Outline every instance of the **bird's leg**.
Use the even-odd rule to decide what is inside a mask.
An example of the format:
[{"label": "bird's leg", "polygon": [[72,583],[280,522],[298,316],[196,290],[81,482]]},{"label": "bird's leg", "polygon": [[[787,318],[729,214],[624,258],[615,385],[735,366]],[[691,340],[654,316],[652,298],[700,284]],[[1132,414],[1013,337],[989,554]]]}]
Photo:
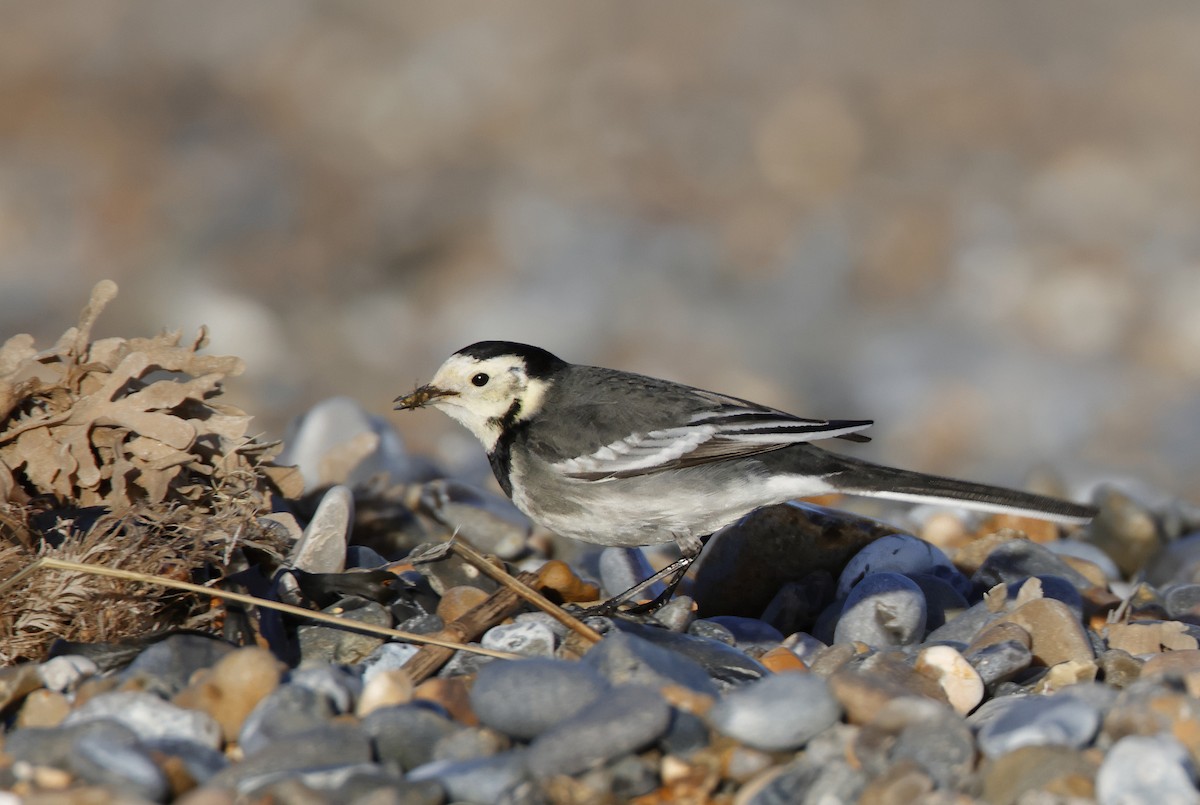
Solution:
[{"label": "bird's leg", "polygon": [[636,605],[624,611],[634,614],[645,614],[656,610],[667,603],[708,540],[711,535],[699,537],[688,535],[674,537],[681,552],[681,557],[646,579],[623,592],[596,606],[585,610],[585,615],[610,615],[626,602],[652,585],[669,577],[665,590],[650,602]]}]

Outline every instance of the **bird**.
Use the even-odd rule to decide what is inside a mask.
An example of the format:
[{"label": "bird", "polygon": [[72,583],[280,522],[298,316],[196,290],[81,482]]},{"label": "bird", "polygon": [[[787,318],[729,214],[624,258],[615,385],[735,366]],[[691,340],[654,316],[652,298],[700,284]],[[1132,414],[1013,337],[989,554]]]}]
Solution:
[{"label": "bird", "polygon": [[[1098,512],[1092,507],[1041,495],[886,466],[819,447],[814,442],[829,439],[869,442],[860,432],[874,424],[872,420],[810,419],[736,397],[627,371],[570,363],[539,347],[506,341],[478,341],[450,355],[428,383],[394,399],[396,411],[435,407],[461,424],[482,443],[500,488],[532,521],[561,536],[604,546],[637,547],[674,542],[681,551],[666,598],[712,534],[758,508],[795,499],[838,493],[919,503],[949,504],[973,509],[1039,518],[1067,525],[1087,523]],[[611,600],[625,600],[648,581]]]}]

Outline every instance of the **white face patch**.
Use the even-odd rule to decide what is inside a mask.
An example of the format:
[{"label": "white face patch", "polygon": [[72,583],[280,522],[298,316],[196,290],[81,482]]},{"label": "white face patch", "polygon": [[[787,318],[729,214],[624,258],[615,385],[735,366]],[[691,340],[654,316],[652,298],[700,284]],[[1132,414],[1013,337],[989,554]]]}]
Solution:
[{"label": "white face patch", "polygon": [[512,414],[515,406],[517,421],[525,419],[537,412],[549,386],[548,382],[529,377],[524,361],[518,356],[499,356],[482,360],[457,354],[450,357],[437,372],[429,385],[450,394],[432,399],[428,404],[438,408],[463,425],[475,435],[489,452],[493,450],[501,434],[501,423]]}]

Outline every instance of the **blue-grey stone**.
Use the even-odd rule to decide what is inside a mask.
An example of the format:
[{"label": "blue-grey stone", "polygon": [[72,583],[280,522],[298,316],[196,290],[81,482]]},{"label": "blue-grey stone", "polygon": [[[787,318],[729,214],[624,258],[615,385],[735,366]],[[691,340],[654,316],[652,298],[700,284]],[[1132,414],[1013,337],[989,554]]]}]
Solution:
[{"label": "blue-grey stone", "polygon": [[736,648],[720,641],[630,622],[621,622],[617,625],[621,631],[635,636],[698,664],[713,681],[722,689],[757,679],[767,674],[767,670],[758,662]]},{"label": "blue-grey stone", "polygon": [[970,594],[971,588],[970,582],[953,564],[943,551],[930,543],[908,534],[892,534],[880,538],[866,545],[848,562],[838,579],[836,594],[839,599],[845,599],[849,594],[851,589],[869,575],[882,572],[890,572],[909,576],[917,574],[930,575],[945,581],[965,596]]},{"label": "blue-grey stone", "polygon": [[971,718],[972,725],[978,725],[977,741],[980,749],[986,756],[995,758],[1021,747],[1053,745],[1081,748],[1090,743],[1100,724],[1100,714],[1095,707],[1068,693],[1060,693],[1051,696],[1005,697],[1011,701],[1000,699],[987,703],[993,706]]},{"label": "blue-grey stone", "polygon": [[708,746],[710,730],[707,723],[700,717],[686,710],[672,708],[668,728],[659,740],[659,745],[666,753],[684,758]]},{"label": "blue-grey stone", "polygon": [[531,739],[576,714],[608,691],[608,681],[590,664],[549,659],[530,659],[492,663],[480,669],[470,694],[472,708],[482,723],[506,734],[522,739]]},{"label": "blue-grey stone", "polygon": [[[661,647],[633,634],[618,632],[607,636],[584,656],[582,664],[596,670],[614,684],[635,683],[658,687],[669,684],[676,684],[703,694],[715,696],[718,688],[701,665],[677,652]],[[676,634],[660,630],[665,634]]]},{"label": "blue-grey stone", "polygon": [[778,646],[783,640],[783,634],[773,626],[759,619],[739,616],[713,616],[709,621],[718,623],[727,628],[734,637],[736,647],[743,650],[750,648],[769,649]]},{"label": "blue-grey stone", "polygon": [[749,746],[767,751],[795,750],[838,720],[841,713],[840,706],[830,693],[825,680],[815,675],[800,673],[781,673],[766,677],[727,693],[714,705],[709,714],[709,720],[719,732]]},{"label": "blue-grey stone", "polygon": [[259,702],[243,722],[239,735],[238,742],[246,754],[254,753],[276,741],[292,735],[305,733],[322,727],[336,714],[328,697],[319,694],[308,688],[292,684],[282,684]]},{"label": "blue-grey stone", "polygon": [[[358,631],[317,624],[306,624],[299,627],[297,635],[302,665],[355,664],[361,662],[385,641],[383,637]],[[324,609],[327,614],[336,614],[340,619],[386,628],[394,626],[390,610],[379,603],[356,597],[347,597]]]},{"label": "blue-grey stone", "polygon": [[[640,548],[630,548],[610,547],[602,550],[598,560],[598,569],[602,587],[609,596],[614,596],[624,592],[656,573]],[[662,582],[656,582],[638,597],[652,599],[661,593],[666,587]]]},{"label": "blue-grey stone", "polygon": [[300,668],[288,673],[287,684],[309,689],[329,702],[335,713],[348,713],[353,711],[356,702],[362,691],[363,679],[357,674],[341,666],[324,664]]},{"label": "blue-grey stone", "polygon": [[198,783],[202,785],[229,765],[229,761],[221,751],[192,742],[173,739],[156,739],[142,742],[144,747],[149,751],[177,758],[182,762],[189,775]]},{"label": "blue-grey stone", "polygon": [[1096,801],[1101,805],[1131,805],[1135,803],[1153,803],[1157,805],[1195,805],[1200,802],[1200,794],[1196,787],[1196,772],[1186,748],[1172,736],[1165,734],[1151,736],[1130,735],[1119,739],[1108,751],[1096,777]]},{"label": "blue-grey stone", "polygon": [[78,776],[91,783],[110,786],[151,801],[164,801],[169,793],[168,779],[141,745],[128,745],[107,740],[104,736],[93,733],[82,736],[74,742],[70,769]]},{"label": "blue-grey stone", "polygon": [[368,763],[372,760],[371,744],[366,734],[357,724],[331,723],[303,732],[282,737],[245,756],[243,760],[230,766],[213,778],[209,783],[216,787],[235,787],[244,792],[254,791],[283,775],[294,772],[309,772]]},{"label": "blue-grey stone", "polygon": [[967,647],[984,628],[1000,616],[991,610],[985,601],[979,601],[957,615],[951,618],[943,625],[929,632],[926,637],[926,643],[946,644],[961,648]]},{"label": "blue-grey stone", "polygon": [[942,578],[928,574],[907,574],[920,588],[925,599],[927,612],[926,625],[927,633],[942,627],[949,618],[953,618],[967,609],[969,605],[964,597],[954,585]]},{"label": "blue-grey stone", "polygon": [[1061,558],[1040,544],[1025,540],[1017,539],[1002,543],[991,551],[971,578],[977,589],[987,590],[1002,582],[1012,585],[1032,576],[1059,576],[1080,590],[1086,590],[1094,586],[1087,578],[1070,566]]},{"label": "blue-grey stone", "polygon": [[433,749],[438,741],[464,728],[432,708],[418,702],[401,706],[381,708],[371,712],[362,721],[362,729],[372,741],[377,755],[381,762],[398,765],[401,770],[412,769],[433,761]]},{"label": "blue-grey stone", "polygon": [[540,778],[560,774],[575,774],[595,765],[637,750],[657,739],[666,731],[670,721],[670,708],[657,691],[641,684],[620,685],[573,716],[540,735],[530,746],[527,765],[531,775]]},{"label": "blue-grey stone", "polygon": [[38,674],[44,686],[52,691],[67,692],[73,690],[85,679],[99,672],[99,668],[94,661],[87,657],[80,655],[68,654],[54,657],[40,664],[37,669]]},{"label": "blue-grey stone", "polygon": [[876,648],[913,645],[921,641],[925,634],[926,614],[925,600],[919,586],[906,576],[891,572],[881,572],[867,575],[852,589],[844,604],[834,632],[834,643],[845,643],[859,641]]},{"label": "blue-grey stone", "polygon": [[465,761],[433,761],[412,770],[406,777],[408,782],[436,781],[444,788],[450,801],[469,803],[488,803],[499,802],[513,789],[526,779],[526,749],[518,748],[497,755]]},{"label": "blue-grey stone", "polygon": [[362,677],[362,684],[365,685],[380,672],[400,669],[420,651],[419,646],[408,643],[387,642],[379,646],[368,655],[362,662],[359,667]]},{"label": "blue-grey stone", "polygon": [[693,621],[687,629],[687,633],[695,636],[718,641],[730,646],[735,646],[737,641],[735,636],[730,629],[719,621],[709,618],[701,618]]},{"label": "blue-grey stone", "polygon": [[1042,544],[1051,552],[1059,556],[1067,556],[1087,560],[1098,566],[1109,581],[1119,581],[1123,576],[1118,567],[1111,557],[1100,548],[1092,543],[1070,539],[1059,539],[1054,541]]},{"label": "blue-grey stone", "polygon": [[129,728],[142,740],[169,738],[191,741],[200,745],[218,749],[222,744],[222,729],[211,716],[203,712],[179,707],[149,693],[118,691],[95,696],[67,716],[63,723],[67,726],[102,719],[115,721]]},{"label": "blue-grey stone", "polygon": [[344,485],[333,485],[325,492],[301,538],[293,548],[290,558],[290,565],[310,573],[339,573],[344,571],[350,527],[354,517],[354,503],[352,491]]},{"label": "blue-grey stone", "polygon": [[128,680],[137,679],[144,692],[157,694],[165,699],[172,696],[187,686],[196,671],[210,667],[234,649],[233,645],[221,639],[194,634],[176,634],[167,637],[145,648],[121,673],[121,677]]},{"label": "blue-grey stone", "polygon": [[1082,596],[1078,588],[1069,581],[1061,577],[1046,575],[1040,575],[1011,584],[1008,588],[1008,598],[1010,605],[1015,602],[1021,590],[1032,578],[1036,578],[1041,587],[1042,593],[1041,597],[1061,601],[1069,607],[1078,619],[1082,620],[1084,604]]},{"label": "blue-grey stone", "polygon": [[991,686],[1014,679],[1023,671],[1031,665],[1033,659],[1031,649],[1016,641],[1003,641],[980,648],[963,656],[972,665],[986,686]]}]

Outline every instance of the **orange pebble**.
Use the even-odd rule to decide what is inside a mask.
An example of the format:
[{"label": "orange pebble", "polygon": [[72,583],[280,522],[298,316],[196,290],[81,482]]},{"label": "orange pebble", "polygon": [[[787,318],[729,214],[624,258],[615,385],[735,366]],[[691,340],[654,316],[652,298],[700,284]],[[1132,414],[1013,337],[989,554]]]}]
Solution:
[{"label": "orange pebble", "polygon": [[809,669],[796,653],[781,645],[766,652],[758,660],[773,673],[788,671],[796,671],[807,672]]},{"label": "orange pebble", "polygon": [[447,623],[455,620],[488,598],[488,594],[479,588],[468,586],[456,586],[446,590],[442,596],[437,607],[436,613]]}]

